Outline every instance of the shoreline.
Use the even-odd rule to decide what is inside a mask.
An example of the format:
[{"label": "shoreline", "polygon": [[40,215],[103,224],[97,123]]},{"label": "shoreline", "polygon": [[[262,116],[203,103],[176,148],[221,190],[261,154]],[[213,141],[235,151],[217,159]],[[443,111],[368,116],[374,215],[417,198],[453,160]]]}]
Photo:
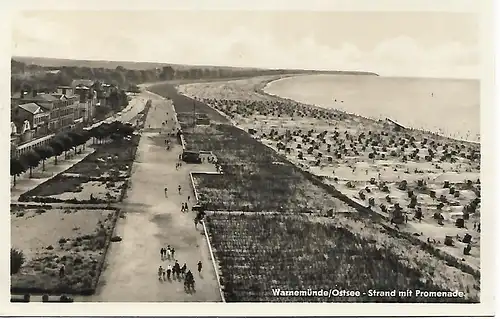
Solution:
[{"label": "shoreline", "polygon": [[[256,85],[255,92],[262,95],[266,96],[272,99],[276,99],[289,102],[298,103],[302,105],[305,105],[314,109],[325,110],[332,110],[346,115],[364,119],[376,122],[389,120],[389,122],[392,122],[391,125],[397,125],[401,126],[404,131],[415,132],[415,131],[432,135],[438,137],[456,141],[469,143],[477,145],[481,145],[481,142],[472,140],[462,139],[440,134],[434,131],[417,128],[412,127],[401,123],[393,118],[387,117],[384,119],[379,119],[368,117],[358,114],[345,111],[337,108],[331,107],[324,107],[322,106],[309,104],[281,96],[267,92],[266,89],[271,83],[287,78],[298,77],[295,75],[290,75],[286,77],[262,82],[263,85]],[[306,76],[304,75],[297,75],[300,76]]]}]

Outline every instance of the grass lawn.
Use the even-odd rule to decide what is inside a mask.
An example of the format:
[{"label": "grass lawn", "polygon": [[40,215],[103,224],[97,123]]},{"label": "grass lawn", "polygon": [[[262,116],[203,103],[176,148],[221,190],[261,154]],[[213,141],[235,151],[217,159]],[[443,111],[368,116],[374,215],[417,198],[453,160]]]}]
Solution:
[{"label": "grass lawn", "polygon": [[[405,257],[396,254],[380,242],[365,239],[327,218],[312,218],[306,215],[213,213],[207,218],[212,244],[221,269],[225,296],[227,302],[395,302],[478,302],[470,298],[408,298],[375,296],[369,297],[368,289],[404,291],[408,290],[443,291],[429,280],[428,268],[409,266]],[[290,290],[310,289],[316,290],[320,289],[359,290],[362,295],[357,297],[279,296],[273,295],[273,289]]]},{"label": "grass lawn", "polygon": [[[56,294],[60,293],[75,294],[89,294],[93,293],[99,277],[109,241],[112,235],[118,212],[113,210],[35,209],[11,209],[11,246],[24,252],[26,260],[19,272],[11,276],[11,292],[16,293],[43,293]],[[65,277],[59,277],[59,269],[63,264],[65,268]]]},{"label": "grass lawn", "polygon": [[271,149],[258,142],[245,132],[226,124],[197,127],[195,132],[185,132],[185,138],[188,149],[212,151],[216,155],[224,173],[223,175],[214,175],[194,174],[196,187],[202,203],[206,204],[208,210],[251,211],[305,212],[310,211],[324,214],[331,209],[335,212],[346,212],[352,209],[317,186],[307,179],[300,170],[277,154]]}]

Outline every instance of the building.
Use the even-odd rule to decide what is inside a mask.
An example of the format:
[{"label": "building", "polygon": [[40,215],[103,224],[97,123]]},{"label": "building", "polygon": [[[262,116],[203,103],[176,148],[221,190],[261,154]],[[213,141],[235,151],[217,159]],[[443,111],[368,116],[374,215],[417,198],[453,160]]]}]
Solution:
[{"label": "building", "polygon": [[32,140],[22,144],[18,145],[15,144],[11,142],[11,157],[18,157],[23,154],[30,151],[35,149],[44,145],[48,145],[52,139],[55,135],[56,134],[51,134],[41,138]]},{"label": "building", "polygon": [[57,94],[66,95],[66,96],[70,96],[74,95],[74,88],[70,86],[58,86],[57,89]]},{"label": "building", "polygon": [[91,87],[80,85],[75,88],[75,92],[79,97],[79,102],[78,104],[85,123],[91,123],[95,115],[95,108],[97,103],[96,92]]},{"label": "building", "polygon": [[66,130],[74,127],[75,121],[80,122],[81,117],[77,113],[75,117],[75,110],[77,110],[78,96],[74,95],[71,87],[58,87],[58,93],[39,93],[35,90],[29,93],[23,92],[22,91],[18,98],[17,96],[12,97],[12,105],[18,105],[30,103],[34,103],[41,107],[49,112],[48,131],[53,133],[62,130]]},{"label": "building", "polygon": [[55,104],[56,115],[58,115],[58,124],[57,126],[59,130],[68,130],[80,125],[83,121],[83,119],[78,106],[78,96],[74,94],[72,89],[68,90],[69,89],[62,87],[64,88],[58,88],[58,92],[50,95],[58,100]]},{"label": "building", "polygon": [[30,103],[20,104],[17,109],[17,118],[21,120],[27,120],[29,123],[32,130],[34,130],[34,136],[42,136],[48,134],[48,127],[50,116],[50,111],[33,102],[28,102]]},{"label": "building", "polygon": [[72,85],[75,94],[79,96],[79,108],[82,113],[83,121],[90,124],[95,116],[95,108],[99,105],[97,96],[98,94],[96,88],[100,86],[99,84],[92,80],[86,80],[83,79],[79,80],[73,80]]},{"label": "building", "polygon": [[17,145],[28,142],[34,138],[32,129],[28,120],[13,119],[11,123],[11,143]]},{"label": "building", "polygon": [[89,87],[93,87],[96,83],[95,81],[87,79],[78,79],[72,81],[71,86],[72,88],[76,88],[76,87],[81,85],[84,86]]}]

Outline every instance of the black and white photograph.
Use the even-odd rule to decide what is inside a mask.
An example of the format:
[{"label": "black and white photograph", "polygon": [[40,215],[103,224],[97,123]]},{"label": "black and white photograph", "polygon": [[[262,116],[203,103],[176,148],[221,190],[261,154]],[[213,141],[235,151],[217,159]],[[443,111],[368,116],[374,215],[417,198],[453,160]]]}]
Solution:
[{"label": "black and white photograph", "polygon": [[27,5],[10,13],[10,207],[9,234],[10,250],[10,308],[19,310],[47,303],[69,303],[91,312],[113,302],[118,313],[134,303],[152,303],[166,315],[171,304],[185,303],[183,314],[201,313],[205,303],[222,310],[233,305],[237,315],[250,314],[261,305],[313,309],[317,306],[334,316],[336,307],[349,307],[351,315],[372,304],[387,315],[395,305],[441,314],[438,305],[462,315],[490,314],[492,296],[493,254],[492,198],[493,174],[480,174],[489,156],[480,149],[491,138],[493,100],[485,95],[493,77],[484,43],[494,41],[485,34],[487,1],[400,2],[374,10],[378,1],[363,2],[354,10],[353,2],[339,1],[320,11],[315,4],[285,7],[238,8],[164,6],[126,9],[124,4],[112,9],[69,1],[60,8]]}]

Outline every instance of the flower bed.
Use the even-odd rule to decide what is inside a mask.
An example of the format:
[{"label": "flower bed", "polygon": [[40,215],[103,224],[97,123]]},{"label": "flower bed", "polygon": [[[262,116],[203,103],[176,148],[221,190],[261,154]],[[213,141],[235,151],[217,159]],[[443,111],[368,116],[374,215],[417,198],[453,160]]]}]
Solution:
[{"label": "flower bed", "polygon": [[[11,216],[11,241],[13,247],[23,252],[26,260],[19,272],[11,275],[11,292],[16,294],[33,293],[62,294],[90,294],[94,293],[113,231],[119,212],[115,210],[92,210],[56,209],[46,210],[40,209],[13,209]],[[60,276],[59,271],[62,265],[66,266],[64,276]]]},{"label": "flower bed", "polygon": [[352,209],[307,179],[297,168],[270,149],[257,141],[246,133],[230,125],[221,124],[216,125],[197,127],[195,132],[186,132],[184,136],[187,144],[188,149],[211,151],[216,155],[223,172],[223,175],[214,175],[194,174],[194,178],[200,198],[200,202],[206,205],[208,210],[249,211],[310,212],[325,214],[328,210],[339,211],[351,211]]},{"label": "flower bed", "polygon": [[316,289],[345,289],[366,292],[370,289],[406,291],[406,289],[432,291],[446,290],[426,279],[430,278],[427,269],[411,267],[405,257],[394,254],[389,247],[374,240],[368,240],[324,218],[312,219],[303,215],[214,213],[208,216],[207,223],[213,247],[221,268],[225,297],[228,302],[394,302],[478,302],[472,298],[457,298],[371,297],[364,295],[357,297],[334,297],[330,298],[305,296],[285,297],[273,295],[273,289],[289,290]]},{"label": "flower bed", "polygon": [[96,145],[96,151],[80,162],[76,164],[66,171],[65,173],[71,173],[91,177],[127,177],[129,173],[131,166],[135,156],[136,149],[138,145],[140,136],[132,135],[131,140],[125,139],[100,145]]},{"label": "flower bed", "polygon": [[57,202],[80,203],[108,203],[120,201],[120,195],[127,186],[127,182],[122,178],[91,178],[83,176],[73,177],[75,176],[66,176],[60,174],[46,182],[20,196],[19,200],[26,202],[37,202],[50,203]]},{"label": "flower bed", "polygon": [[122,200],[126,189],[139,140],[139,136],[134,135],[129,139],[125,139],[96,146],[96,151],[79,162],[66,171],[61,173],[23,194],[19,197],[19,201],[28,201],[48,203],[53,202],[82,203],[103,203],[118,202]]}]

